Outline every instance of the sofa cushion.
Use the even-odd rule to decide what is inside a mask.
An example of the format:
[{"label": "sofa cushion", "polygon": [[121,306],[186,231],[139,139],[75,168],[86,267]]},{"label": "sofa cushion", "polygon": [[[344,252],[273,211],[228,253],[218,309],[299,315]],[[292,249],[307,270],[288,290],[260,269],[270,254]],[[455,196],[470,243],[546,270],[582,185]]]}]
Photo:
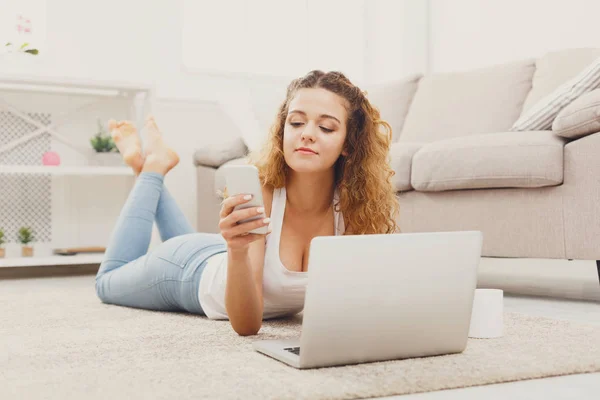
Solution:
[{"label": "sofa cushion", "polygon": [[247,156],[242,158],[238,158],[227,162],[218,168],[215,174],[214,189],[215,193],[222,197],[222,194],[225,188],[225,184],[226,184],[224,171],[223,166],[230,165],[243,165],[248,164],[248,160]]},{"label": "sofa cushion", "polygon": [[596,89],[586,94],[581,96],[566,107],[558,114],[553,123],[552,130],[556,135],[571,139],[579,138],[593,133],[600,132],[600,89]]},{"label": "sofa cushion", "polygon": [[600,49],[592,48],[580,48],[578,49],[570,49],[552,52],[546,54],[535,61],[535,71],[532,82],[532,87],[525,101],[521,115],[523,115],[543,98],[550,94],[561,85],[577,75],[597,58],[600,57]]},{"label": "sofa cushion", "polygon": [[464,189],[521,187],[538,187],[560,185],[563,179],[563,150],[566,140],[548,131],[532,131],[527,133],[509,132],[476,135],[440,141],[426,145],[414,155],[412,165],[411,184],[416,191],[438,191]]},{"label": "sofa cushion", "polygon": [[531,87],[531,80],[534,70],[534,60],[523,61],[464,72],[436,74],[422,78],[419,82],[418,88],[408,113],[399,141],[418,142],[431,142],[455,137],[492,132],[500,132],[508,130],[520,114],[524,100]]},{"label": "sofa cushion", "polygon": [[400,142],[392,144],[390,151],[390,164],[395,173],[392,179],[393,185],[396,191],[405,191],[412,190],[411,181],[411,169],[412,159],[414,155],[419,149],[425,145],[425,143],[409,142]]},{"label": "sofa cushion", "polygon": [[421,74],[415,74],[404,79],[382,84],[366,87],[367,97],[372,104],[380,110],[381,118],[391,125],[393,141],[397,141],[404,124],[405,119],[417,88],[419,80],[422,76]]},{"label": "sofa cushion", "polygon": [[218,167],[222,165],[226,162],[243,156],[247,153],[248,149],[241,137],[236,139],[224,142],[218,145],[210,145],[196,150],[193,156],[193,161],[196,166]]},{"label": "sofa cushion", "polygon": [[523,113],[511,128],[512,131],[550,130],[553,122],[559,112],[579,97],[599,87],[600,85],[600,57],[598,57],[574,77],[561,85],[530,108],[527,112]]}]

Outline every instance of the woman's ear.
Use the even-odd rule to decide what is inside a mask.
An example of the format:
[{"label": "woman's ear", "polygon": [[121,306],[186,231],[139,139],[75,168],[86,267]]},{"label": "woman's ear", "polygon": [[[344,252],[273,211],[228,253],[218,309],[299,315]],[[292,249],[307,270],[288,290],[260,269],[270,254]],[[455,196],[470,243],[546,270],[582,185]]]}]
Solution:
[{"label": "woman's ear", "polygon": [[346,157],[348,156],[348,152],[344,149],[341,153],[342,156]]}]

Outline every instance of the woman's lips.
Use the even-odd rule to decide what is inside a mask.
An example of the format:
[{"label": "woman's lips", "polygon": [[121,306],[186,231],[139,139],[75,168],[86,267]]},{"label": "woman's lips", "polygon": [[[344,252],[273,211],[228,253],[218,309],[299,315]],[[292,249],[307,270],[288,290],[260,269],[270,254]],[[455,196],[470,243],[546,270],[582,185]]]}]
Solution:
[{"label": "woman's lips", "polygon": [[317,153],[309,149],[304,148],[300,148],[295,151],[302,153],[303,154],[312,155],[316,155]]}]

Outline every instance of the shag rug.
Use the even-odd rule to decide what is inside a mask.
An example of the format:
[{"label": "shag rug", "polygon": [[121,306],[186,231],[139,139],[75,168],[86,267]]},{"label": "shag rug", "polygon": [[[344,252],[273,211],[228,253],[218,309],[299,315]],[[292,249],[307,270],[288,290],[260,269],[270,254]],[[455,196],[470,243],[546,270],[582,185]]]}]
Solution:
[{"label": "shag rug", "polygon": [[350,399],[388,396],[562,375],[600,371],[600,327],[511,313],[505,314],[505,337],[498,339],[469,339],[467,349],[461,354],[308,370],[297,370],[254,351],[251,345],[253,340],[296,337],[301,329],[301,316],[265,322],[258,336],[240,338],[226,321],[213,321],[191,314],[148,311],[102,304],[94,294],[94,276],[0,280],[0,399],[9,399],[243,399]]}]

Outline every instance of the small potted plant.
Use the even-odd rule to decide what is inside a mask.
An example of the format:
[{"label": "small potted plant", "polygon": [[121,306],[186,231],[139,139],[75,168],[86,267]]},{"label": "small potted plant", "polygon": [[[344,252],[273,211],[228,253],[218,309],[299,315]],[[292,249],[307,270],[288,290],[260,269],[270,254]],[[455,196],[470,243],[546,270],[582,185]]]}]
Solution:
[{"label": "small potted plant", "polygon": [[94,151],[94,163],[98,165],[123,165],[123,161],[119,152],[110,134],[106,130],[98,118],[98,132],[89,140]]},{"label": "small potted plant", "polygon": [[27,245],[33,241],[34,237],[31,228],[27,227],[21,227],[18,232],[17,239],[22,245],[22,257],[29,257],[33,256],[33,247]]},{"label": "small potted plant", "polygon": [[5,236],[4,232],[0,227],[0,258],[4,258],[5,256],[5,250],[2,246],[5,242]]}]

